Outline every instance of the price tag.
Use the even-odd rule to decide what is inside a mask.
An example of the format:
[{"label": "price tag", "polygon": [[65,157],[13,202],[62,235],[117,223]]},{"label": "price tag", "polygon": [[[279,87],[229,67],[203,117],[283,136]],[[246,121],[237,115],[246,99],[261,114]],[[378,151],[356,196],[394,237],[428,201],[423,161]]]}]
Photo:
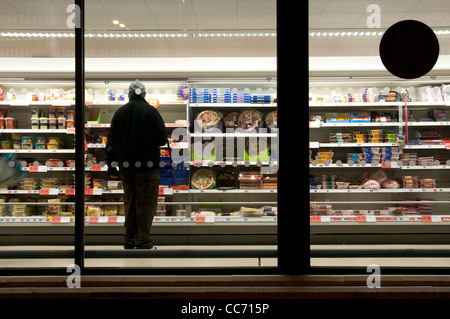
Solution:
[{"label": "price tag", "polygon": [[434,216],[429,215],[425,216],[422,216],[421,218],[422,222],[440,222],[442,221],[440,216]]},{"label": "price tag", "polygon": [[28,170],[30,173],[35,172],[39,172],[39,167],[37,167],[33,165],[31,165]]},{"label": "price tag", "polygon": [[107,223],[108,221],[108,217],[106,216],[101,216],[99,217],[98,218],[98,223]]},{"label": "price tag", "polygon": [[421,219],[422,222],[432,222],[432,220],[431,216],[422,216]]},{"label": "price tag", "polygon": [[91,170],[94,171],[101,171],[101,168],[99,164],[95,164],[94,166],[93,164]]},{"label": "price tag", "polygon": [[98,223],[99,219],[99,217],[95,216],[93,217],[89,217],[89,223]]},{"label": "price tag", "polygon": [[315,121],[313,122],[309,122],[309,127],[312,128],[319,128],[320,126],[320,122]]},{"label": "price tag", "polygon": [[67,188],[69,189],[65,189],[65,195],[75,195],[75,189],[71,188]]},{"label": "price tag", "polygon": [[55,216],[51,218],[51,223],[54,224],[61,223],[61,217],[57,216]]},{"label": "price tag", "polygon": [[321,216],[311,216],[310,219],[311,222],[319,222],[320,224],[321,220]]},{"label": "price tag", "polygon": [[49,195],[50,191],[50,189],[46,188],[44,189],[40,189],[39,194],[42,195]]},{"label": "price tag", "polygon": [[213,223],[214,221],[214,216],[196,216],[195,222],[198,223]]},{"label": "price tag", "polygon": [[445,147],[447,150],[450,149],[450,140],[444,140],[443,142]]},{"label": "price tag", "polygon": [[108,216],[107,221],[109,223],[117,223],[117,216]]},{"label": "price tag", "polygon": [[66,134],[75,134],[75,128],[67,128],[66,130]]},{"label": "price tag", "polygon": [[364,222],[362,223],[369,222],[376,222],[376,217],[374,216],[367,216],[363,215],[365,216],[357,216],[356,219],[357,222]]},{"label": "price tag", "polygon": [[309,144],[309,148],[319,148],[319,142],[310,142]]},{"label": "price tag", "polygon": [[117,223],[124,223],[125,221],[125,216],[117,216]]}]

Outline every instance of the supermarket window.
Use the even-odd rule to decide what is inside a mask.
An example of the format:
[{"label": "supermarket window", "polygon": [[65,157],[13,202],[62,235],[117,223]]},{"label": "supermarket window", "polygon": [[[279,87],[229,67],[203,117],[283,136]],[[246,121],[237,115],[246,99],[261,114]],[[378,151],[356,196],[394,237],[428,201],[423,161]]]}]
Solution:
[{"label": "supermarket window", "polygon": [[[431,252],[431,257],[448,244],[447,236],[449,164],[447,138],[449,132],[446,106],[448,102],[448,31],[446,27],[450,8],[446,1],[379,1],[369,2],[309,1],[309,50],[310,72],[309,85],[310,155],[310,203],[312,267],[366,267],[372,263],[382,267],[401,267],[405,268],[424,267],[449,267],[447,260],[430,258],[424,263],[422,252]],[[423,39],[420,32],[414,40],[406,41],[413,29],[396,34],[398,41],[391,39],[392,58],[396,49],[410,48],[410,56],[425,53],[419,49],[421,44],[435,37],[439,44],[438,60],[429,71],[412,78],[405,78],[388,71],[380,56],[380,44],[387,30],[397,22],[414,19],[432,29],[432,34]],[[402,249],[408,253],[403,254],[397,249]]]},{"label": "supermarket window", "polygon": [[[86,1],[85,16],[86,108],[85,134],[86,138],[85,229],[85,269],[114,268],[137,268],[141,269],[205,267],[234,269],[242,267],[277,267],[277,136],[276,1],[199,1],[189,0],[153,1],[135,0],[125,2],[113,1]],[[164,122],[167,143],[158,146],[158,158],[143,155],[147,146],[145,133],[132,132],[122,119],[117,121],[119,128],[114,131],[114,119],[118,109],[132,100],[136,103],[149,103]],[[156,171],[160,178],[156,189],[145,191],[154,194],[150,240],[144,236],[133,237],[133,227],[144,229],[142,222],[134,227],[132,216],[135,210],[130,203],[138,191],[132,191],[129,176],[134,174],[135,169],[150,175]],[[117,148],[117,161],[108,160],[108,143]],[[117,163],[119,179],[112,179],[107,170]],[[142,138],[126,141],[121,138],[134,134]],[[114,254],[120,258],[94,258]],[[123,258],[122,252],[135,258]],[[159,249],[147,252],[153,246]],[[132,247],[148,249],[123,249]]]},{"label": "supermarket window", "polygon": [[[0,158],[1,163],[0,176],[0,268],[10,273],[19,268],[30,271],[64,269],[74,263],[73,247],[74,239],[74,220],[75,202],[72,193],[74,189],[74,136],[70,129],[70,122],[74,113],[75,93],[75,34],[70,22],[67,11],[71,7],[72,1],[62,1],[52,2],[40,0],[36,1],[1,1],[0,66],[0,138],[1,143]],[[32,259],[23,259],[31,255],[36,257]],[[43,255],[54,257],[41,259]]]}]

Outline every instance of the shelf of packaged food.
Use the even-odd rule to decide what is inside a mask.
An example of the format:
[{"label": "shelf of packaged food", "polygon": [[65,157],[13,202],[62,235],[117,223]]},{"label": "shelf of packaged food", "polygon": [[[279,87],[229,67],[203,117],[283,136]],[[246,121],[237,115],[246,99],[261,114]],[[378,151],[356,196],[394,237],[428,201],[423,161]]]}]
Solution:
[{"label": "shelf of packaged food", "polygon": [[65,129],[0,129],[0,133],[9,133],[13,134],[18,133],[39,133],[48,134],[46,133],[55,134],[57,133],[62,134],[68,134],[72,131]]},{"label": "shelf of packaged food", "polygon": [[255,166],[253,165],[260,166],[274,166],[278,165],[276,160],[264,161],[223,161],[201,160],[195,160],[193,161],[186,162],[190,165],[197,167],[201,167],[222,166],[242,166],[250,165]]},{"label": "shelf of packaged food", "polygon": [[442,144],[438,145],[403,145],[402,148],[405,149],[447,149],[446,145]]},{"label": "shelf of packaged food", "polygon": [[277,193],[277,189],[208,189],[202,190],[194,189],[191,189],[187,190],[173,190],[174,194],[221,194],[225,193],[232,194],[268,194]]},{"label": "shelf of packaged food", "polygon": [[[166,128],[170,128],[185,127],[189,127],[189,124],[183,123],[165,123]],[[85,127],[88,128],[110,128],[110,124],[85,124]]]},{"label": "shelf of packaged food", "polygon": [[[310,148],[318,148],[341,147],[345,148],[346,147],[350,148],[353,147],[389,147],[400,146],[399,144],[395,143],[329,143],[313,142],[309,142],[310,144]],[[430,146],[434,146],[436,145],[432,145]]]},{"label": "shelf of packaged food", "polygon": [[[174,149],[187,149],[188,147],[188,143],[186,142],[175,142],[171,143],[171,148]],[[99,149],[107,147],[106,146],[106,144],[100,143],[88,143],[87,146],[89,148]],[[161,148],[165,148],[167,147],[167,143],[166,145],[161,146]]]},{"label": "shelf of packaged food", "polygon": [[[388,102],[380,101],[378,102],[349,102],[345,103],[341,102],[333,103],[316,103],[310,102],[309,105],[310,108],[331,108],[354,107],[377,107],[382,106],[401,107],[405,105],[405,102]],[[426,106],[435,107],[441,107],[450,106],[450,102],[423,102],[420,101],[416,102],[407,102],[407,107],[422,107]]]},{"label": "shelf of packaged food", "polygon": [[351,164],[353,165],[347,164],[314,164],[312,163],[308,166],[311,168],[369,168],[367,167],[374,168],[397,168],[403,170],[445,170],[450,169],[450,165],[426,165],[428,166],[410,165],[405,166],[403,165],[399,165],[395,162],[392,162],[388,165],[384,163],[375,165],[371,163],[364,164]]},{"label": "shelf of packaged food", "polygon": [[[86,107],[87,106],[121,106],[129,102],[125,100],[123,101],[89,101],[85,102]],[[158,107],[164,106],[175,105],[187,105],[187,101],[165,101],[159,103]]]},{"label": "shelf of packaged food", "polygon": [[309,122],[309,128],[325,128],[346,127],[397,127],[405,125],[401,122],[359,122],[357,123],[353,122],[347,123],[349,122],[343,123],[327,123],[313,122]]},{"label": "shelf of packaged food", "polygon": [[53,153],[66,154],[74,154],[76,150],[72,149],[2,149],[1,148],[0,153],[6,154],[4,153],[25,153],[30,154],[28,153],[41,154],[49,154]]},{"label": "shelf of packaged food", "polygon": [[[207,224],[219,222],[267,222],[272,223],[277,221],[277,216],[246,217],[238,216],[197,216],[193,217],[171,216],[154,216],[154,223],[170,223],[177,222],[193,224]],[[0,216],[0,224],[5,223],[42,223],[55,224],[74,223],[75,219],[74,216]],[[122,214],[117,216],[93,216],[85,217],[85,223],[92,224],[124,224],[125,218]]]},{"label": "shelf of packaged food", "polygon": [[346,222],[368,223],[383,222],[418,222],[423,223],[446,222],[450,222],[450,216],[442,215],[404,215],[400,216],[390,215],[359,215],[337,216],[328,216],[316,215],[314,216],[310,216],[310,223],[315,223]]},{"label": "shelf of packaged food", "polygon": [[386,189],[382,188],[380,189],[340,189],[310,189],[310,194],[321,193],[333,194],[346,193],[355,193],[359,194],[361,193],[365,194],[372,193],[378,194],[383,193],[445,193],[450,192],[450,188],[408,188]]},{"label": "shelf of packaged food", "polygon": [[[405,122],[363,122],[357,123],[353,122],[339,123],[329,123],[313,122],[309,122],[309,128],[325,128],[348,127],[402,127],[406,125]],[[408,122],[408,127],[429,127],[436,126],[440,127],[445,126],[450,126],[450,121],[441,121],[437,122],[429,121],[425,121],[421,122]]]},{"label": "shelf of packaged food", "polygon": [[[412,201],[404,200],[398,200],[388,201],[385,200],[381,201],[310,201],[310,204],[326,205],[339,204],[344,204],[348,205],[350,204],[354,205],[354,204],[358,205],[377,204],[393,204],[391,205],[400,204],[406,205],[413,204],[450,204],[450,201],[446,201],[438,200],[434,201],[424,200],[416,200]],[[367,191],[370,192],[370,190]]]},{"label": "shelf of packaged food", "polygon": [[[0,195],[67,195],[69,192],[71,196],[75,194],[75,188],[67,188],[63,189],[55,188],[51,188],[49,189],[45,189],[23,190],[16,190],[0,189]],[[123,189],[112,189],[90,188],[85,188],[85,195],[93,195],[116,194],[124,194]],[[167,187],[159,187],[159,195],[171,195],[175,192],[173,188]],[[102,202],[96,204],[107,204],[110,202]]]},{"label": "shelf of packaged food", "polygon": [[39,101],[19,100],[15,100],[13,101],[0,101],[0,105],[3,106],[12,106],[10,107],[19,106],[73,106],[75,105],[75,101],[71,100],[66,100],[44,101]]},{"label": "shelf of packaged food", "polygon": [[274,108],[272,107],[277,107],[277,103],[189,103],[190,108],[191,107],[202,107],[213,108],[218,107],[223,108],[221,107],[240,108],[263,107]]},{"label": "shelf of packaged food", "polygon": [[217,137],[230,138],[239,137],[243,138],[250,137],[277,137],[279,133],[256,133],[258,132],[253,133],[241,132],[243,133],[237,132],[239,133],[209,133],[205,132],[207,133],[191,133],[191,137],[197,138],[210,137]]}]

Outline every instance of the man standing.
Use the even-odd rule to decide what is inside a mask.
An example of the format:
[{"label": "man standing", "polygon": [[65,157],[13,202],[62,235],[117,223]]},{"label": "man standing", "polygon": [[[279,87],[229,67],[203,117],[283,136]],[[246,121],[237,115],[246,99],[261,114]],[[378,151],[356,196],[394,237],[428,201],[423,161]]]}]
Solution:
[{"label": "man standing", "polygon": [[160,177],[159,170],[160,146],[165,145],[167,141],[164,122],[158,111],[145,100],[146,90],[144,84],[137,80],[129,85],[129,102],[118,109],[112,119],[106,146],[106,160],[108,164],[108,177],[113,178],[122,178],[124,191],[125,231],[123,243],[125,249],[154,249],[150,235],[150,231],[154,216],[156,212]]}]

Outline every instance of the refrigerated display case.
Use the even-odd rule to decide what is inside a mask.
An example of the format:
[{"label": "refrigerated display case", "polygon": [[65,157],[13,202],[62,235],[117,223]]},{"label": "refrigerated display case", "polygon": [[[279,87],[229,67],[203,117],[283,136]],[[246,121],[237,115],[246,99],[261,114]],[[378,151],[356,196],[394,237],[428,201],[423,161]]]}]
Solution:
[{"label": "refrigerated display case", "polygon": [[447,118],[448,88],[446,84],[423,78],[412,82],[398,81],[388,78],[383,84],[378,77],[376,81],[359,82],[350,80],[339,82],[311,82],[309,105],[310,123],[310,193],[311,242],[318,244],[338,243],[355,244],[419,244],[434,243],[445,244],[449,242],[449,167],[450,162],[448,157],[450,124]]},{"label": "refrigerated display case", "polygon": [[[164,120],[174,162],[178,166],[176,181],[166,180],[164,173],[169,167],[161,165],[160,170],[161,177],[159,203],[152,230],[155,242],[161,244],[277,244],[277,125],[276,80],[254,79],[246,81],[201,80],[189,79],[177,81],[146,81],[147,101],[158,109]],[[1,103],[5,117],[12,117],[18,120],[16,127],[1,128],[1,135],[5,145],[4,153],[13,152],[21,161],[22,169],[31,186],[2,188],[3,209],[0,219],[1,245],[34,244],[66,245],[73,243],[74,201],[75,186],[74,181],[74,99],[70,87],[48,88],[44,82],[33,93],[19,96],[9,93]],[[128,100],[127,91],[129,83],[125,81],[99,82],[86,82],[85,104],[85,236],[86,244],[121,244],[124,226],[123,192],[120,180],[108,180],[105,150],[110,122],[115,111]],[[204,122],[208,127],[212,114],[220,115],[219,120],[222,130],[216,128],[198,129]],[[28,210],[22,214],[10,213],[17,199]],[[16,139],[26,147],[28,141],[33,143],[33,148],[14,148]],[[22,84],[4,88],[10,93],[26,86]],[[161,162],[169,155],[166,145],[161,148]],[[195,94],[196,90],[205,90],[204,99],[200,101]],[[55,117],[56,125],[40,127],[40,120],[53,123]],[[7,141],[11,141],[11,149],[6,149]],[[34,210],[42,205],[46,210]],[[221,89],[227,94],[217,94]],[[29,87],[38,85],[30,82]]]}]

